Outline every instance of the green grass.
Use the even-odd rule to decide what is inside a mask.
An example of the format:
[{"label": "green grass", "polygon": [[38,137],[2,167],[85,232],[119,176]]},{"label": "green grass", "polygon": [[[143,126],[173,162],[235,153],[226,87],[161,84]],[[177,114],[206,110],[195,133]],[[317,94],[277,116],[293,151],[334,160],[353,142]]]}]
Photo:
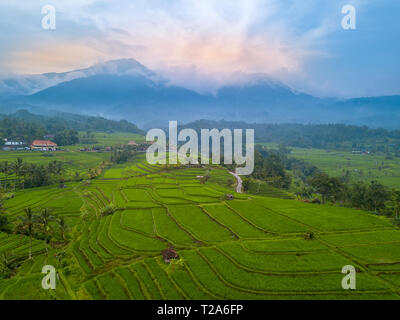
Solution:
[{"label": "green grass", "polygon": [[[63,163],[63,166],[66,171],[65,175],[68,178],[72,178],[77,171],[84,177],[89,169],[95,167],[103,161],[107,161],[111,158],[109,153],[86,152],[72,151],[41,152],[39,151],[0,151],[0,162],[8,161],[10,163],[14,162],[18,157],[29,163],[45,165],[55,160]],[[47,157],[43,156],[43,154],[48,154],[52,156]]]},{"label": "green grass", "polygon": [[147,236],[140,233],[122,228],[121,223],[121,212],[115,212],[112,216],[110,225],[109,234],[111,238],[119,245],[124,248],[130,249],[136,252],[155,252],[155,253],[159,252],[167,246],[162,242],[154,237]]},{"label": "green grass", "polygon": [[237,201],[233,200],[228,202],[228,206],[235,210],[240,216],[247,220],[251,223],[258,227],[270,232],[288,233],[305,232],[311,229],[307,226],[303,225],[284,216],[281,216],[269,210],[264,207],[258,205],[253,201]]},{"label": "green grass", "polygon": [[126,292],[125,289],[119,281],[109,273],[107,273],[97,278],[98,283],[101,289],[105,294],[108,300],[127,300],[129,297]]},{"label": "green grass", "polygon": [[170,279],[167,274],[154,259],[149,259],[145,261],[145,262],[148,268],[152,274],[153,276],[157,281],[163,293],[163,295],[166,299],[171,300],[180,300],[184,298],[184,297]]},{"label": "green grass", "polygon": [[274,254],[256,253],[245,250],[237,243],[222,245],[216,248],[218,249],[234,262],[246,268],[256,270],[263,272],[275,272],[279,273],[290,272],[322,272],[333,271],[337,272],[341,270],[340,266],[351,264],[353,263],[337,253],[329,252],[319,252],[284,254]]},{"label": "green grass", "polygon": [[133,299],[138,300],[142,300],[146,299],[146,297],[143,293],[139,282],[132,272],[127,268],[117,268],[116,270],[115,268],[115,273],[121,277],[125,283],[125,284],[129,291]]},{"label": "green grass", "polygon": [[177,246],[193,246],[195,243],[193,238],[182,228],[173,220],[173,218],[168,215],[166,209],[162,208],[156,208],[152,210],[154,221],[154,226],[157,234],[166,239],[170,242]]},{"label": "green grass", "polygon": [[197,238],[203,241],[208,242],[215,242],[233,240],[234,236],[230,231],[211,219],[207,214],[202,211],[199,207],[195,206],[169,206],[169,210],[170,214],[174,217],[181,226],[186,229]]},{"label": "green grass", "polygon": [[[16,191],[15,197],[5,202],[6,214],[13,224],[26,206],[30,206],[35,210],[48,207],[55,214],[65,216],[71,228],[66,245],[58,244],[50,245],[49,256],[45,254],[43,242],[36,233],[32,245],[33,259],[28,261],[29,239],[25,236],[0,232],[0,253],[14,252],[19,265],[11,279],[0,279],[0,299],[195,299],[400,299],[398,294],[400,266],[400,231],[385,218],[364,211],[326,205],[309,204],[294,200],[277,198],[277,193],[266,196],[250,194],[238,194],[233,191],[232,177],[226,169],[216,166],[205,168],[169,168],[148,165],[142,154],[133,161],[109,168],[88,185],[69,182],[64,190],[53,186]],[[41,289],[41,270],[44,264],[51,264],[61,269],[62,281],[58,282],[59,288],[52,294]],[[67,155],[71,170],[79,167],[79,163],[93,167],[110,154],[72,152]],[[354,265],[357,269],[357,290],[345,291],[341,287],[343,265]],[[173,245],[181,259],[179,266],[171,266],[162,259],[161,250]],[[204,174],[208,169],[212,177],[203,186],[195,176]],[[100,215],[102,208],[112,203],[117,210],[107,216]],[[61,250],[66,251],[65,266],[59,266],[55,256]],[[35,161],[50,160],[37,153],[28,153]],[[107,135],[101,143],[107,143],[120,137]],[[231,192],[236,200],[226,201],[222,196]],[[306,232],[314,232],[314,240],[304,240]],[[123,139],[137,140],[127,136]],[[57,158],[61,153],[53,153]]]},{"label": "green grass", "polygon": [[290,157],[302,159],[314,165],[324,171],[333,176],[339,176],[344,175],[347,170],[349,171],[351,180],[368,182],[372,180],[376,180],[389,187],[400,188],[400,158],[386,159],[384,155],[376,154],[372,155],[352,154],[351,151],[330,151],[319,149],[291,148],[292,150]]},{"label": "green grass", "polygon": [[152,209],[139,209],[137,210],[124,210],[121,214],[121,225],[127,228],[140,231],[154,236],[154,229],[152,213]]},{"label": "green grass", "polygon": [[400,247],[399,243],[392,243],[388,244],[369,244],[366,246],[342,247],[341,250],[352,255],[361,260],[367,263],[377,263],[381,264],[388,263],[400,263]]},{"label": "green grass", "polygon": [[265,208],[265,212],[270,212],[285,219],[285,217],[294,219],[305,226],[309,226],[306,229],[312,228],[321,231],[333,231],[357,229],[363,229],[385,227],[389,227],[392,225],[387,221],[371,214],[365,214],[364,211],[326,205],[311,204],[307,204],[295,201],[267,198],[257,198],[254,202]]},{"label": "green grass", "polygon": [[250,179],[248,184],[248,188],[246,192],[252,194],[270,197],[276,198],[287,199],[294,199],[293,195],[292,195],[285,191],[274,187],[265,182],[258,180],[257,181]]},{"label": "green grass", "polygon": [[131,268],[135,273],[139,279],[141,284],[142,291],[145,291],[150,298],[159,300],[164,298],[163,297],[157,283],[153,280],[155,280],[146,267],[143,263],[139,263],[132,265]]},{"label": "green grass", "polygon": [[234,211],[229,209],[226,205],[222,204],[216,205],[206,205],[202,208],[208,213],[219,222],[225,225],[230,228],[233,232],[243,239],[250,238],[266,238],[270,236],[270,234],[266,233],[252,225],[242,218]]},{"label": "green grass", "polygon": [[[94,140],[98,143],[90,144],[79,144],[68,148],[73,149],[86,148],[89,146],[111,146],[119,144],[126,144],[130,141],[134,140],[135,142],[140,143],[145,141],[145,137],[141,135],[132,133],[122,132],[105,133],[101,132],[93,132],[94,136]],[[84,136],[84,132],[80,132],[80,136]]]},{"label": "green grass", "polygon": [[307,252],[324,251],[328,249],[321,242],[306,240],[301,238],[287,239],[279,238],[277,239],[272,239],[268,241],[248,241],[242,242],[242,246],[246,249],[253,252],[258,253],[288,253]]},{"label": "green grass", "polygon": [[375,231],[365,232],[353,234],[354,233],[342,234],[336,234],[324,235],[320,238],[333,245],[338,246],[350,246],[357,245],[376,244],[384,242],[400,242],[400,230],[394,229],[393,230]]},{"label": "green grass", "polygon": [[[236,287],[262,293],[263,292],[272,291],[276,292],[283,291],[300,292],[337,291],[341,291],[341,280],[343,276],[339,271],[335,274],[314,275],[310,276],[284,276],[266,275],[257,273],[243,269],[231,263],[231,261],[224,256],[210,249],[202,249],[201,253],[209,263],[213,265],[215,271],[227,282]],[[391,288],[372,277],[363,274],[359,274],[357,284],[359,290],[386,290]]]}]

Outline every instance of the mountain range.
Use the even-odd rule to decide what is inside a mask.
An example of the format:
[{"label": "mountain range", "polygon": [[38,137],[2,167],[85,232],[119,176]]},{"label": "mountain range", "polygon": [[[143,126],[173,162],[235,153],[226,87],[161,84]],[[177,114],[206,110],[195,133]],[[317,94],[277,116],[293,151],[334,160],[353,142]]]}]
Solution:
[{"label": "mountain range", "polygon": [[350,99],[319,98],[308,94],[296,91],[264,74],[252,74],[234,83],[220,87],[214,94],[202,94],[189,89],[174,85],[170,81],[133,59],[123,59],[100,63],[88,68],[62,73],[48,73],[40,75],[12,76],[0,78],[0,113],[10,113],[22,108],[35,113],[49,113],[66,112],[101,116],[113,119],[125,119],[140,125],[145,128],[164,125],[169,120],[188,122],[201,119],[240,121],[263,123],[339,123],[365,125],[375,127],[398,128],[400,121],[400,96],[363,97]]}]

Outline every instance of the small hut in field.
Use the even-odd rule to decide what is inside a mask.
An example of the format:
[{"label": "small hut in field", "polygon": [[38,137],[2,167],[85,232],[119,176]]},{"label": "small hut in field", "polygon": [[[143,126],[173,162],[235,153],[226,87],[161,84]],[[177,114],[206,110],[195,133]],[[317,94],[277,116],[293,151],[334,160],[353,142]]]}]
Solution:
[{"label": "small hut in field", "polygon": [[161,251],[163,258],[165,262],[166,263],[170,263],[172,259],[179,259],[179,256],[175,250],[171,248],[169,248]]}]

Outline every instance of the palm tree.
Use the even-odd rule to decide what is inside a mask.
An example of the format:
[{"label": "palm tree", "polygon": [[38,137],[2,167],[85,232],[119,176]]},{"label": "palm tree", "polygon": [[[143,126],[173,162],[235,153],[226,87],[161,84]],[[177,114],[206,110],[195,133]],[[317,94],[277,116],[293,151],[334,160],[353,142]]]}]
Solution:
[{"label": "palm tree", "polygon": [[17,176],[19,176],[23,167],[23,160],[21,158],[17,158],[13,165],[12,165],[14,172]]},{"label": "palm tree", "polygon": [[389,202],[389,203],[392,207],[395,214],[395,219],[397,220],[399,219],[400,207],[400,191],[393,189],[391,193],[391,198]]},{"label": "palm tree", "polygon": [[29,207],[24,209],[25,215],[19,216],[19,222],[17,226],[17,230],[27,233],[29,236],[29,259],[33,258],[32,257],[32,238],[34,231],[34,230],[36,223],[36,217],[31,207]]},{"label": "palm tree", "polygon": [[3,252],[0,256],[0,264],[4,266],[5,268],[9,268],[10,264],[12,263],[15,258],[15,256],[13,252],[7,251],[5,252]]},{"label": "palm tree", "polygon": [[68,224],[66,223],[66,219],[62,216],[57,219],[57,224],[59,228],[62,239],[66,240],[65,239],[65,233],[70,230]]},{"label": "palm tree", "polygon": [[48,237],[50,229],[50,222],[54,220],[54,215],[51,214],[49,209],[47,207],[46,209],[42,209],[38,217],[38,223],[40,226],[45,236],[45,245],[46,253],[48,253],[47,243],[48,241]]}]

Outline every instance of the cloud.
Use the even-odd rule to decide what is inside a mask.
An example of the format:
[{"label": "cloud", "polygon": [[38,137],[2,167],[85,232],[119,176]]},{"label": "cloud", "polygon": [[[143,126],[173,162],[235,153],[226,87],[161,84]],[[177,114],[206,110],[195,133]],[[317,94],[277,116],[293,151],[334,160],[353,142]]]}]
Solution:
[{"label": "cloud", "polygon": [[[367,66],[351,62],[345,55],[350,39],[349,34],[343,34],[340,28],[341,8],[344,4],[353,4],[368,17],[372,14],[366,7],[378,4],[379,0],[342,0],[336,1],[314,0],[307,1],[301,0],[284,1],[280,0],[120,0],[110,1],[88,0],[59,0],[55,2],[57,13],[57,31],[47,31],[40,29],[41,7],[51,1],[46,0],[23,2],[16,2],[12,0],[3,0],[0,4],[0,27],[3,31],[0,35],[0,68],[3,72],[36,73],[68,70],[86,67],[101,61],[122,58],[134,58],[171,79],[174,83],[201,90],[210,90],[230,80],[232,74],[265,73],[306,90],[318,92],[339,91],[344,92],[340,85],[340,76],[328,63],[334,61],[339,69],[351,67],[358,71]],[[364,35],[354,40],[354,48],[368,37]],[[325,81],[323,75],[328,76],[328,69],[334,80]]]},{"label": "cloud", "polygon": [[[63,67],[68,68],[73,60],[78,64],[84,64],[86,60],[94,59],[93,55],[96,51],[99,59],[121,56],[133,56],[154,67],[184,65],[196,65],[198,69],[210,72],[217,72],[243,70],[272,72],[280,68],[284,68],[296,70],[299,66],[304,48],[297,50],[287,47],[290,40],[277,33],[277,29],[267,25],[257,30],[257,24],[277,13],[275,1],[256,1],[241,0],[233,2],[224,0],[216,1],[205,0],[199,1],[172,1],[172,5],[165,6],[159,1],[117,1],[112,3],[101,1],[58,1],[56,6],[57,12],[57,29],[51,37],[47,35],[48,31],[38,28],[40,20],[40,4],[24,6],[6,1],[0,6],[12,9],[12,15],[26,16],[26,24],[22,26],[15,24],[7,26],[20,35],[18,41],[11,41],[11,54],[15,62],[12,67],[20,63],[21,69],[33,64],[38,68],[54,68],[54,61],[58,62],[58,69]],[[32,52],[32,58],[26,61],[28,52]],[[27,41],[21,41],[24,34]],[[29,38],[26,34],[27,29],[30,33]],[[80,54],[74,54],[75,49]],[[62,64],[64,58],[66,63]]]}]

